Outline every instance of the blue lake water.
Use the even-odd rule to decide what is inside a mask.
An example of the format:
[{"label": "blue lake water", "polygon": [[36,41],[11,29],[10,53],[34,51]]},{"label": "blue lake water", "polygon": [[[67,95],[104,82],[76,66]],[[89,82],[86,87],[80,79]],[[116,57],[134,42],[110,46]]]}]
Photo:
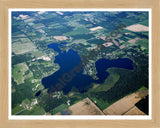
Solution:
[{"label": "blue lake water", "polygon": [[[95,63],[96,68],[97,72],[97,77],[100,79],[96,80],[92,79],[92,77],[88,75],[83,74],[84,69],[83,68],[82,66],[79,66],[79,64],[81,61],[81,59],[77,52],[72,49],[69,49],[68,52],[64,51],[62,52],[59,48],[59,46],[61,46],[65,44],[66,43],[56,44],[58,43],[53,43],[48,45],[48,48],[51,48],[59,53],[55,58],[54,64],[55,63],[59,64],[60,68],[60,69],[51,75],[43,78],[42,81],[42,83],[45,88],[49,88],[48,92],[49,91],[53,92],[55,88],[60,91],[62,90],[64,94],[67,94],[70,90],[71,92],[72,87],[76,87],[79,91],[80,92],[84,92],[88,90],[94,82],[95,83],[103,83],[106,78],[107,78],[109,74],[105,71],[109,68],[115,67],[118,68],[122,68],[130,70],[134,69],[133,68],[133,63],[130,59],[126,58],[112,60],[100,59]],[[73,70],[77,66],[78,65],[79,69]]]},{"label": "blue lake water", "polygon": [[109,73],[105,71],[109,68],[112,68],[113,67],[126,69],[131,70],[133,70],[133,61],[127,58],[123,58],[121,59],[110,60],[106,59],[100,59],[97,61],[96,61],[95,65],[97,72],[97,74],[96,74],[99,79],[98,82],[101,83],[108,77]]}]

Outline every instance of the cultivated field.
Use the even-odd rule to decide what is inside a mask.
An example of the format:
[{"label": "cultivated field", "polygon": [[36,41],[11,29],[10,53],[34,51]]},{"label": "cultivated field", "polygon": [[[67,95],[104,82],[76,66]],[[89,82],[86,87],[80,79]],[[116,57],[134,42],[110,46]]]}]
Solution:
[{"label": "cultivated field", "polygon": [[122,49],[126,46],[122,45],[118,47],[120,48],[121,49]]},{"label": "cultivated field", "polygon": [[[136,93],[134,93],[123,98],[113,104],[107,108],[102,111],[107,115],[122,115],[129,111],[130,109],[134,107],[136,103],[140,101],[142,98],[148,94],[148,90],[142,90]],[[137,111],[133,109],[133,110],[128,113],[134,112]],[[132,113],[133,115],[137,113]]]},{"label": "cultivated field", "polygon": [[21,37],[20,42],[16,42],[12,44],[12,49],[15,54],[21,54],[32,51],[35,49],[35,45],[27,38],[22,38]]},{"label": "cultivated field", "polygon": [[106,40],[106,36],[101,36],[100,39]]},{"label": "cultivated field", "polygon": [[117,46],[119,47],[119,46],[118,42],[113,39],[113,43]]},{"label": "cultivated field", "polygon": [[89,98],[85,98],[85,99],[69,107],[69,109],[72,113],[72,115],[104,115],[104,113],[92,102]]},{"label": "cultivated field", "polygon": [[55,13],[62,15],[63,15],[63,13],[58,11]]},{"label": "cultivated field", "polygon": [[54,36],[55,39],[61,41],[69,39],[65,36]]},{"label": "cultivated field", "polygon": [[130,43],[134,43],[139,40],[141,39],[137,37],[128,41]]},{"label": "cultivated field", "polygon": [[92,28],[89,30],[93,31],[104,28],[100,26]]},{"label": "cultivated field", "polygon": [[27,36],[24,34],[19,34],[21,35],[13,36],[11,37],[13,38],[22,38]]},{"label": "cultivated field", "polygon": [[136,25],[132,25],[125,28],[125,29],[136,32],[149,31],[149,27],[139,24],[134,24]]},{"label": "cultivated field", "polygon": [[125,115],[147,115],[145,113],[140,110],[140,109],[135,106],[134,107],[124,114]]}]

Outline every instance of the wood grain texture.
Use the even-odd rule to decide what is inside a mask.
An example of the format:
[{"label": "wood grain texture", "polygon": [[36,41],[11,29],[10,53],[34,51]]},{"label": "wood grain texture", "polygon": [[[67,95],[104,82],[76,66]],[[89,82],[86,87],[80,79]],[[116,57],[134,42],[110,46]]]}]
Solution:
[{"label": "wood grain texture", "polygon": [[[0,0],[0,128],[28,128],[26,127],[33,128],[41,128],[45,127],[49,128],[53,127],[60,128],[95,128],[99,127],[104,128],[122,128],[126,127],[135,128],[160,128],[160,83],[160,49],[159,51],[160,45],[160,1],[158,0],[100,0]],[[152,8],[152,95],[152,120],[87,120],[30,120],[8,120],[8,9],[10,8]]]}]

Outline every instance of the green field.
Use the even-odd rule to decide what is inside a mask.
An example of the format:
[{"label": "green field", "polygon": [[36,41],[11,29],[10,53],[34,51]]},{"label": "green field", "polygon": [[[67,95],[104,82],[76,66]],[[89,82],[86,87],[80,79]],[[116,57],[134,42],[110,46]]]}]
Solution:
[{"label": "green field", "polygon": [[12,109],[12,114],[15,115],[16,113],[20,113],[19,112],[24,110],[24,108],[19,106],[20,104],[17,105],[17,106]]},{"label": "green field", "polygon": [[19,63],[21,64],[14,65],[13,69],[12,70],[12,76],[18,85],[19,84],[24,83],[24,79],[25,79],[29,78],[33,76],[33,73],[31,72],[26,64],[27,63]]},{"label": "green field", "polygon": [[29,110],[25,109],[25,110],[18,113],[16,114],[19,115],[44,115],[45,114],[45,110],[41,107],[38,105],[33,106],[33,109]]},{"label": "green field", "polygon": [[12,45],[12,49],[15,54],[21,54],[29,52],[34,50],[35,48],[34,44],[27,38],[21,38],[21,42],[16,42],[13,44]]},{"label": "green field", "polygon": [[120,77],[119,74],[116,74],[113,69],[114,68],[111,68],[106,71],[108,71],[110,75],[109,74],[108,78],[104,81],[105,82],[99,85],[96,85],[99,87],[92,88],[91,91],[99,92],[102,91],[107,91],[114,86],[117,81],[118,81]]},{"label": "green field", "polygon": [[61,104],[61,105],[57,107],[52,110],[51,111],[52,116],[53,115],[59,112],[62,112],[63,110],[68,108],[68,105],[66,104]]},{"label": "green field", "polygon": [[136,44],[141,45],[142,48],[148,49],[149,48],[148,41],[147,39],[143,39],[141,40],[137,40],[139,41],[135,42]]},{"label": "green field", "polygon": [[82,34],[88,34],[90,31],[86,28],[77,28],[77,29],[70,32],[63,34],[67,36],[68,36]]}]

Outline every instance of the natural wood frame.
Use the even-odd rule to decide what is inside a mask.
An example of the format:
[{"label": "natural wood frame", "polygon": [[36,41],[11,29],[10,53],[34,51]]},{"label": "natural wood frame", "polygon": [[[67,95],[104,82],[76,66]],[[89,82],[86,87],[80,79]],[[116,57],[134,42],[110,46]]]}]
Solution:
[{"label": "natural wood frame", "polygon": [[[119,128],[128,127],[136,128],[140,127],[149,128],[160,128],[160,86],[159,88],[160,83],[160,79],[157,79],[160,77],[159,70],[160,72],[160,67],[158,64],[160,60],[158,55],[160,55],[160,50],[158,49],[160,46],[158,43],[160,43],[160,16],[159,18],[160,12],[160,1],[158,0],[113,0],[115,1],[109,0],[92,0],[88,1],[84,0],[45,0],[0,0],[0,87],[1,85],[0,92],[0,127],[5,128],[15,127],[18,128],[24,128],[28,127],[32,128],[37,127],[64,127],[68,128],[73,127],[79,128],[84,127],[90,128],[99,127]],[[152,10],[152,119],[150,120],[9,120],[8,117],[8,70],[8,31],[8,8],[151,8]]]}]

